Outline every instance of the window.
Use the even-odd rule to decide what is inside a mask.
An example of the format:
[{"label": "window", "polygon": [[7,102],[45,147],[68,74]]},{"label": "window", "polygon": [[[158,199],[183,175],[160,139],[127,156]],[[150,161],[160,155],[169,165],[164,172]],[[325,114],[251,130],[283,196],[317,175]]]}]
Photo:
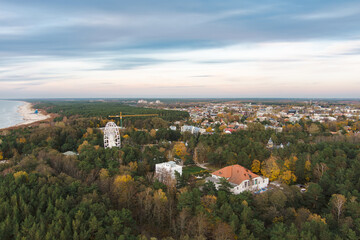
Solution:
[{"label": "window", "polygon": [[259,184],[258,183],[256,178],[255,181],[255,185]]}]

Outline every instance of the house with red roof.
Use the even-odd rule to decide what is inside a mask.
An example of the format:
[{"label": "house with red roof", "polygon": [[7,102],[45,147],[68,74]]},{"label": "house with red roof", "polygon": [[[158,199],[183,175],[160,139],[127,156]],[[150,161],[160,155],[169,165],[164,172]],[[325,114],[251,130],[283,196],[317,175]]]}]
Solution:
[{"label": "house with red roof", "polygon": [[263,189],[267,187],[269,183],[269,179],[258,175],[254,173],[242,166],[237,164],[235,165],[227,166],[212,173],[212,176],[206,179],[206,180],[214,183],[217,188],[220,186],[220,179],[225,178],[229,182],[232,187],[231,190],[234,194],[238,194],[245,191],[255,191]]}]

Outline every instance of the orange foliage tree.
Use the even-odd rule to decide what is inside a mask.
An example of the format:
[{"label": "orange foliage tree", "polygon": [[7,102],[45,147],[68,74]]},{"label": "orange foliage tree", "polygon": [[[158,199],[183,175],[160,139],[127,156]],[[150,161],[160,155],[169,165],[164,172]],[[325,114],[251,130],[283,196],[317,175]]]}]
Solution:
[{"label": "orange foliage tree", "polygon": [[274,181],[275,180],[279,177],[280,173],[280,168],[277,162],[277,160],[274,156],[270,156],[270,158],[269,158],[262,163],[261,170],[262,175],[268,178],[269,178],[270,181]]}]

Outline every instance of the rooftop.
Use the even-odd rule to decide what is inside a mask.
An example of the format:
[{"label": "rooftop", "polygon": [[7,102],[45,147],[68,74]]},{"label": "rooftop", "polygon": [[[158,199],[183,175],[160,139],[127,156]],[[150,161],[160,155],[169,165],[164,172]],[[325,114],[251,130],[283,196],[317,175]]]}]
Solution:
[{"label": "rooftop", "polygon": [[228,166],[224,168],[218,170],[212,173],[213,175],[217,175],[217,176],[226,178],[230,183],[233,183],[238,185],[242,183],[243,181],[252,179],[253,178],[260,177],[249,170],[237,164],[237,165]]}]

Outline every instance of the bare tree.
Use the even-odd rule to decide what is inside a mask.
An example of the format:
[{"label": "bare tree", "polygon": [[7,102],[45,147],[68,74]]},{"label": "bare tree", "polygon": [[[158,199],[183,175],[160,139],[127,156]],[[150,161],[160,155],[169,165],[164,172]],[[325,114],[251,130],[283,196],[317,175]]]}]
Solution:
[{"label": "bare tree", "polygon": [[338,220],[339,220],[341,215],[344,210],[344,205],[346,201],[346,197],[340,194],[333,194],[330,200],[330,203],[333,209],[333,211],[336,215]]},{"label": "bare tree", "polygon": [[317,163],[314,168],[314,176],[319,180],[321,179],[323,175],[328,169],[327,165],[324,163]]}]

